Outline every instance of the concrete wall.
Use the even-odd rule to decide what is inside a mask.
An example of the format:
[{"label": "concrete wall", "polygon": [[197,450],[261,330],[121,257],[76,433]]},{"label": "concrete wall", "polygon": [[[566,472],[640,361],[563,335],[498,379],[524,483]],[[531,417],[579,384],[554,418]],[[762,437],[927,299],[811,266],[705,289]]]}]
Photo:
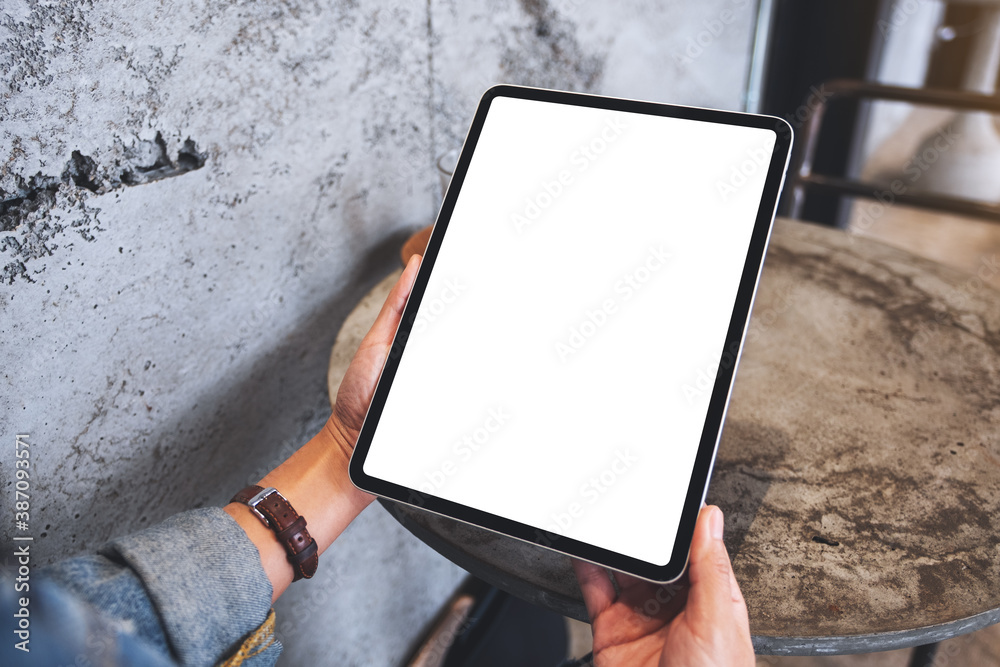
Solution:
[{"label": "concrete wall", "polygon": [[[329,412],[324,380],[327,356],[339,326],[357,300],[398,262],[396,251],[408,233],[432,221],[440,195],[434,164],[437,155],[459,144],[480,92],[499,81],[726,108],[740,108],[755,8],[749,0],[670,1],[504,0],[401,2],[232,1],[96,3],[89,0],[9,0],[0,9],[0,334],[2,436],[0,482],[11,500],[14,433],[28,433],[34,460],[30,531],[44,563],[97,545],[113,535],[142,528],[182,509],[225,502],[231,493],[282,460],[319,428]],[[321,563],[322,584],[298,584],[279,606],[279,628],[288,643],[286,665],[337,654],[336,664],[388,664],[396,659],[462,574],[372,507]],[[0,538],[10,545],[11,525],[2,521]]]}]

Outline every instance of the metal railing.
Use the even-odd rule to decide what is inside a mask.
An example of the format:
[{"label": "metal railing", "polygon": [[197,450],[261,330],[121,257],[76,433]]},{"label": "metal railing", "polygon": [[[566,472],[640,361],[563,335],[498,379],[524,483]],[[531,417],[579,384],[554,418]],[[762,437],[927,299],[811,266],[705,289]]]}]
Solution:
[{"label": "metal railing", "polygon": [[[1000,114],[1000,96],[994,96],[949,90],[917,89],[842,79],[825,83],[822,88],[826,94],[816,103],[805,123],[802,133],[804,137],[803,148],[799,151],[790,176],[791,203],[788,207],[788,215],[793,218],[801,218],[807,191],[812,190],[877,200],[877,195],[885,191],[885,184],[856,180],[848,178],[813,173],[813,165],[824,115],[831,101],[853,98],[903,102],[926,106],[946,107],[958,111],[981,111]],[[1000,223],[1000,205],[942,194],[894,192],[894,201],[900,204],[978,218]],[[1000,181],[1000,172],[995,176]]]}]

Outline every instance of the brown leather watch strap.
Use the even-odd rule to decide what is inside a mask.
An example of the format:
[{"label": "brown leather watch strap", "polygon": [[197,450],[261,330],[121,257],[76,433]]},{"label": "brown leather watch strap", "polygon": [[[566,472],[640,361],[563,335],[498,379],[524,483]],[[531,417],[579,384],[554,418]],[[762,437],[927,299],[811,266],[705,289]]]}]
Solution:
[{"label": "brown leather watch strap", "polygon": [[294,581],[304,578],[311,578],[316,572],[318,565],[318,546],[307,530],[305,518],[300,516],[285,498],[273,488],[265,489],[257,485],[250,485],[239,492],[229,501],[247,505],[270,528],[274,531],[279,541],[284,547],[295,572]]}]

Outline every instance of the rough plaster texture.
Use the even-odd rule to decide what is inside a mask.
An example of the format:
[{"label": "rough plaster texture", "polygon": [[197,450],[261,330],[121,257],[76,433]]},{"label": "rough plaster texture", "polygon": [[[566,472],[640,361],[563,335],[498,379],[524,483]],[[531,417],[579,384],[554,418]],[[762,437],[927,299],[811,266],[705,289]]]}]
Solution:
[{"label": "rough plaster texture", "polygon": [[[13,0],[0,7],[0,366],[3,372],[0,483],[11,502],[14,433],[29,433],[34,458],[31,528],[40,562],[50,562],[194,506],[223,503],[233,491],[275,465],[318,429],[330,410],[324,388],[327,356],[340,324],[358,298],[394,266],[401,239],[433,218],[440,198],[434,158],[460,142],[478,96],[486,86],[500,81],[738,109],[748,60],[753,8],[747,0],[674,1],[502,0],[403,2],[234,1],[97,3],[86,0]],[[397,660],[461,576],[460,571],[416,541],[376,506],[363,515],[321,563],[324,584],[297,585],[279,604],[279,633],[288,641],[284,663],[391,664]],[[11,527],[3,521],[0,536],[9,545]]]}]

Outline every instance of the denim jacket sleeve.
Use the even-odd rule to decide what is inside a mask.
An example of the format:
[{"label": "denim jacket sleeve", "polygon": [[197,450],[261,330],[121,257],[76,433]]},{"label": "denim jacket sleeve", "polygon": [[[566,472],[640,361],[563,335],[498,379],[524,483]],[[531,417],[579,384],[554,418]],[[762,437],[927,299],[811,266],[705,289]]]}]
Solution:
[{"label": "denim jacket sleeve", "polygon": [[[92,664],[117,664],[242,665],[253,667],[274,664],[282,648],[274,636],[274,616],[270,608],[272,588],[261,564],[258,551],[237,523],[219,507],[184,512],[144,531],[108,542],[95,554],[79,556],[54,564],[40,573],[41,587],[33,586],[31,647],[64,648],[70,665],[81,654],[91,659]],[[0,609],[7,618],[11,602],[0,592]]]}]

